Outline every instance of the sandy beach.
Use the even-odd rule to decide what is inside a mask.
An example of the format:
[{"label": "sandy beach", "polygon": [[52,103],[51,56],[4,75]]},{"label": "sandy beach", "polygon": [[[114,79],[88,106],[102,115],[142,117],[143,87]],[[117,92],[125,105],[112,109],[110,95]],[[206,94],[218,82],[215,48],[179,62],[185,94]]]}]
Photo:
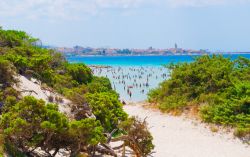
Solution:
[{"label": "sandy beach", "polygon": [[[124,110],[131,116],[137,116],[142,119],[147,118],[148,125],[154,139],[153,142],[155,146],[154,152],[151,156],[158,157],[250,157],[250,146],[242,143],[242,141],[234,137],[232,133],[212,132],[205,124],[186,118],[183,116],[177,116],[179,117],[164,114],[159,111],[148,109],[142,107],[143,103],[132,103],[124,106]],[[45,100],[47,103],[47,95],[56,95],[56,93],[46,93],[49,91],[42,90],[41,86],[27,79],[20,75],[19,80],[20,80],[19,89],[33,90],[36,93],[23,93],[23,96],[31,95],[36,97],[36,98]],[[64,103],[59,104],[59,110],[64,113],[70,113],[69,108],[70,107],[65,104],[70,101],[64,98]]]},{"label": "sandy beach", "polygon": [[[161,113],[160,111],[149,109],[142,107],[143,103],[147,98],[147,94],[150,89],[157,87],[159,83],[167,78],[162,77],[164,73],[168,74],[168,71],[163,70],[162,67],[121,67],[123,68],[115,67],[110,68],[103,68],[93,69],[94,75],[108,77],[111,81],[113,89],[114,89],[120,94],[121,100],[125,100],[126,104],[130,104],[124,106],[124,110],[131,116],[137,116],[142,119],[146,117],[151,132],[154,138],[155,152],[151,156],[158,157],[250,157],[250,146],[244,143],[239,139],[235,137],[232,132],[227,132],[219,130],[218,132],[212,132],[208,125],[192,119],[181,116],[176,117]],[[127,93],[127,85],[130,85],[134,88],[129,89],[133,94],[131,98]],[[136,84],[142,84],[146,82],[150,83],[148,87],[136,87]],[[141,74],[141,78],[136,76],[138,73]],[[144,93],[139,91],[145,89]]]},{"label": "sandy beach", "polygon": [[164,114],[158,111],[154,111],[150,109],[146,109],[141,106],[137,104],[138,105],[125,105],[124,109],[129,115],[133,116],[137,116],[143,119],[147,116],[147,121],[151,132],[154,138],[153,142],[155,146],[153,157],[158,157],[250,157],[250,146],[241,142],[238,138],[233,137],[232,133],[218,133],[220,132],[213,133],[208,127],[207,129],[205,124],[195,122],[182,116],[177,117]]}]

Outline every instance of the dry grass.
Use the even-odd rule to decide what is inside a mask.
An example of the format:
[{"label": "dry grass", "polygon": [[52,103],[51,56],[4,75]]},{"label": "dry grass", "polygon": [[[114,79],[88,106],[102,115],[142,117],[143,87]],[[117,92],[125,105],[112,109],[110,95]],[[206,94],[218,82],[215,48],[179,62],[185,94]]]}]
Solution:
[{"label": "dry grass", "polygon": [[172,110],[168,112],[167,113],[173,116],[181,116],[183,112],[181,110],[175,109],[176,110]]},{"label": "dry grass", "polygon": [[218,132],[219,130],[219,128],[215,125],[210,125],[210,127],[209,127],[212,132]]},{"label": "dry grass", "polygon": [[194,104],[190,105],[186,108],[184,112],[186,116],[192,119],[201,120],[199,114],[199,106],[197,104]]},{"label": "dry grass", "polygon": [[63,103],[64,102],[62,97],[58,96],[56,96],[55,99],[56,103]]}]

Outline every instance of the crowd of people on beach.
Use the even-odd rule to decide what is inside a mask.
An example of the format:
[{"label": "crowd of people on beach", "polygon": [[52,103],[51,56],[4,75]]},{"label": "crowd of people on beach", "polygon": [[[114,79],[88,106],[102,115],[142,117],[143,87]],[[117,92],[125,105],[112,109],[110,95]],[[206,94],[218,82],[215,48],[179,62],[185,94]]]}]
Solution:
[{"label": "crowd of people on beach", "polygon": [[166,68],[162,67],[145,67],[139,66],[141,67],[104,67],[92,68],[93,72],[96,76],[103,76],[109,78],[112,84],[113,89],[117,91],[123,99],[129,98],[129,100],[135,100],[135,101],[144,99],[147,93],[150,89],[154,88],[162,81],[167,78],[167,72]]}]

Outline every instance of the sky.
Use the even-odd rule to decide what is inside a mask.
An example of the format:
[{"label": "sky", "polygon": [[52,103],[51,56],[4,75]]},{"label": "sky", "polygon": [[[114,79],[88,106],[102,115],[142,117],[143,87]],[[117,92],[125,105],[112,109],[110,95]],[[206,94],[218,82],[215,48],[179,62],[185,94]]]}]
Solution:
[{"label": "sky", "polygon": [[152,46],[154,48],[172,48],[176,42],[179,47],[187,49],[207,49],[211,51],[217,51],[250,52],[250,0],[0,0],[0,25],[5,29],[14,29],[26,31],[29,34],[42,40],[43,44],[54,46],[71,47],[77,45],[94,47],[125,48],[147,48]]}]

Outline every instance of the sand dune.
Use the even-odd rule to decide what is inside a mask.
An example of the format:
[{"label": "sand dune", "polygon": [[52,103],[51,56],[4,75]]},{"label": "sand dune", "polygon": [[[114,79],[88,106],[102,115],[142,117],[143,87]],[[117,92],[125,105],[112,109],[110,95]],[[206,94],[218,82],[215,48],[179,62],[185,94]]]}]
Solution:
[{"label": "sand dune", "polygon": [[30,80],[23,76],[19,75],[18,78],[19,82],[18,87],[16,86],[15,88],[20,91],[24,91],[22,92],[22,96],[33,96],[38,99],[42,99],[47,103],[49,102],[48,97],[49,96],[57,97],[56,96],[63,98],[62,99],[64,100],[61,102],[57,102],[58,106],[60,112],[65,113],[67,116],[72,117],[74,116],[71,113],[71,109],[69,105],[71,101],[65,98],[59,94],[50,90],[42,89],[41,86],[37,80],[33,79]]},{"label": "sand dune", "polygon": [[242,143],[238,138],[234,138],[232,134],[221,133],[214,133],[209,130],[211,129],[205,128],[204,124],[199,123],[195,125],[193,121],[189,119],[182,117],[176,117],[163,114],[157,111],[153,111],[149,109],[145,109],[138,105],[127,105],[123,107],[129,115],[137,116],[141,118],[147,117],[147,121],[149,124],[150,130],[154,138],[155,152],[152,156],[159,157],[250,157],[250,146]]}]

